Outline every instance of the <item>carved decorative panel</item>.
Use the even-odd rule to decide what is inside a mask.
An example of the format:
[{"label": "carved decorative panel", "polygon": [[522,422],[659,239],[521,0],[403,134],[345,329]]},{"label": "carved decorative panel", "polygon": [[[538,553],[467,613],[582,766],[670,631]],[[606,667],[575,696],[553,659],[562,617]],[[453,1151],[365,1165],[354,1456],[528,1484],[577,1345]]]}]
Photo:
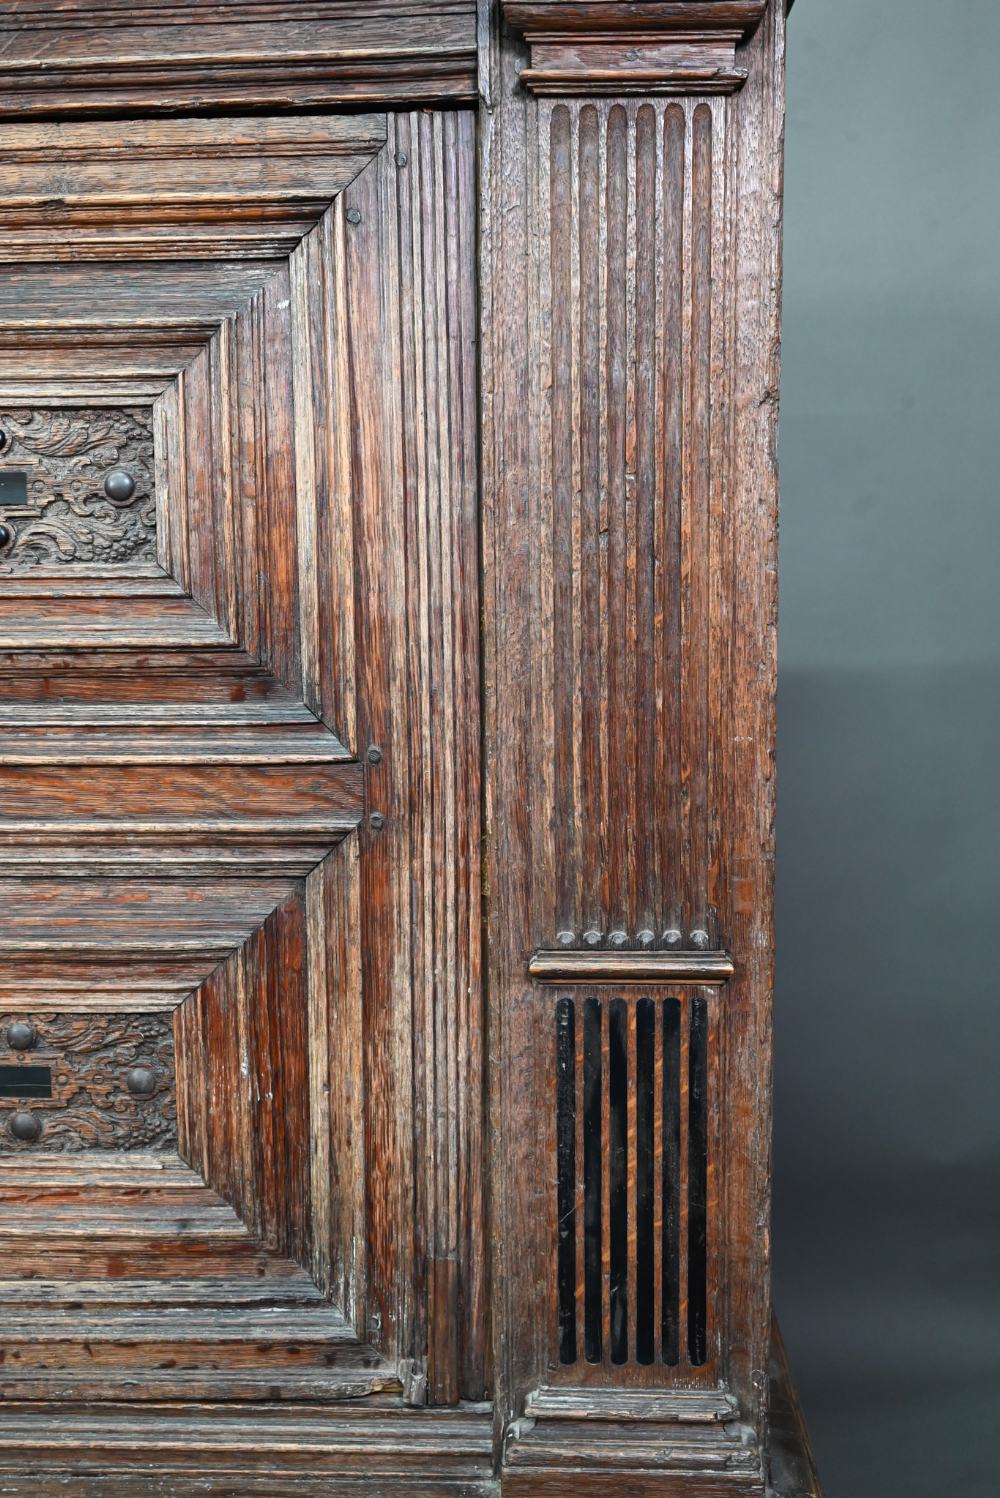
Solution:
[{"label": "carved decorative panel", "polygon": [[[0,1070],[5,1084],[0,1091],[0,1152],[35,1150],[49,1152],[92,1150],[137,1151],[172,1151],[177,1147],[173,1022],[170,1014],[77,1015],[68,1013],[0,1014],[0,1054],[6,1063]],[[13,1117],[30,1112],[41,1127],[37,1138],[18,1139],[10,1130]],[[19,1098],[6,1095],[20,1090],[10,1078],[19,1069],[28,1082]],[[30,1042],[21,1049],[13,1048],[12,1039]],[[30,1078],[44,1077],[33,1090]]]},{"label": "carved decorative panel", "polygon": [[0,487],[0,568],[16,571],[74,564],[156,562],[156,506],[154,482],[152,408],[38,408],[0,409]]}]

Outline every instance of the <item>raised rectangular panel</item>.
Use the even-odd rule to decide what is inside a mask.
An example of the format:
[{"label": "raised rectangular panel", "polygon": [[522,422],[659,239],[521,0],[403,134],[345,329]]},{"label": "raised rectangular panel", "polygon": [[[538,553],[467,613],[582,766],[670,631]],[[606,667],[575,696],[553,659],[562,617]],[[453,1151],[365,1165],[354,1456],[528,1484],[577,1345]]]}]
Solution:
[{"label": "raised rectangular panel", "polygon": [[[399,1410],[482,1398],[486,1378],[479,973],[478,701],[473,124],[471,116],[355,116],[0,127],[0,159],[12,187],[0,209],[18,264],[0,294],[2,451],[0,582],[0,861],[4,866],[0,1118],[0,1301],[12,1346],[0,1392],[6,1405],[47,1403],[64,1417],[95,1403],[298,1403],[319,1411],[378,1395]],[[483,1412],[441,1460],[467,1476],[488,1461],[491,1423]],[[46,1284],[44,1327],[20,1310],[28,1281]]]}]

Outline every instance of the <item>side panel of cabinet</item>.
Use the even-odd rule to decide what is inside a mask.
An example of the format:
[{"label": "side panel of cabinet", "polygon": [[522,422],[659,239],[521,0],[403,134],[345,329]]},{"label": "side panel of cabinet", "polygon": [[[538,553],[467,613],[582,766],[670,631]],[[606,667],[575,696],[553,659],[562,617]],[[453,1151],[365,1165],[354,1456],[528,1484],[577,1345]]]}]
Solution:
[{"label": "side panel of cabinet", "polygon": [[576,7],[559,33],[558,6],[515,1],[504,8],[533,46],[499,25],[483,159],[485,636],[489,951],[502,1396],[511,1413],[526,1407],[538,1424],[508,1449],[510,1491],[548,1492],[542,1473],[564,1439],[591,1443],[596,1420],[649,1421],[650,1453],[675,1421],[677,1484],[699,1464],[683,1444],[717,1422],[701,1463],[742,1492],[761,1492],[760,1451],[732,1449],[734,1421],[762,1430],[769,1335],[768,1258],[776,557],[776,420],[784,6],[698,7],[731,66],[714,72],[686,35],[659,39],[650,71],[610,31],[641,27],[627,6]]}]

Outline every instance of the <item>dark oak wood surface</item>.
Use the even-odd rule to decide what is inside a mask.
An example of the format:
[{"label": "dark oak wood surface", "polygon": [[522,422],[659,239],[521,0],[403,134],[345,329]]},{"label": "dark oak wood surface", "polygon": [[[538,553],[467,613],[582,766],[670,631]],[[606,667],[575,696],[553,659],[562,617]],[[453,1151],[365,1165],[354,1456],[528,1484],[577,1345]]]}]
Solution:
[{"label": "dark oak wood surface", "polygon": [[0,880],[6,934],[0,954],[0,1494],[604,1495],[753,1498],[812,1469],[779,1370],[773,1464],[768,1459],[770,1020],[772,925],[776,465],[784,4],[763,0],[10,0],[0,12]]},{"label": "dark oak wood surface", "polygon": [[477,70],[477,0],[319,0],[8,0],[0,6],[0,115],[17,118],[30,114],[154,113],[263,107],[300,110],[308,107],[475,101]]}]

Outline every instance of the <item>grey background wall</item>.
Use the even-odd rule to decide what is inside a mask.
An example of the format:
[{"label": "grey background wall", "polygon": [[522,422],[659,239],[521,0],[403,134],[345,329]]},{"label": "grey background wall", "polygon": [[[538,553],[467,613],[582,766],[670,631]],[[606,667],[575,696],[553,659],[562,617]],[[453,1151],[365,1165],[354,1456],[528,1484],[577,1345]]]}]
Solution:
[{"label": "grey background wall", "polygon": [[776,1166],[776,1296],[829,1498],[993,1498],[1000,1492],[1000,985],[995,957],[1000,931],[1000,274],[1000,7],[995,0],[799,0],[790,20],[783,391]]}]

